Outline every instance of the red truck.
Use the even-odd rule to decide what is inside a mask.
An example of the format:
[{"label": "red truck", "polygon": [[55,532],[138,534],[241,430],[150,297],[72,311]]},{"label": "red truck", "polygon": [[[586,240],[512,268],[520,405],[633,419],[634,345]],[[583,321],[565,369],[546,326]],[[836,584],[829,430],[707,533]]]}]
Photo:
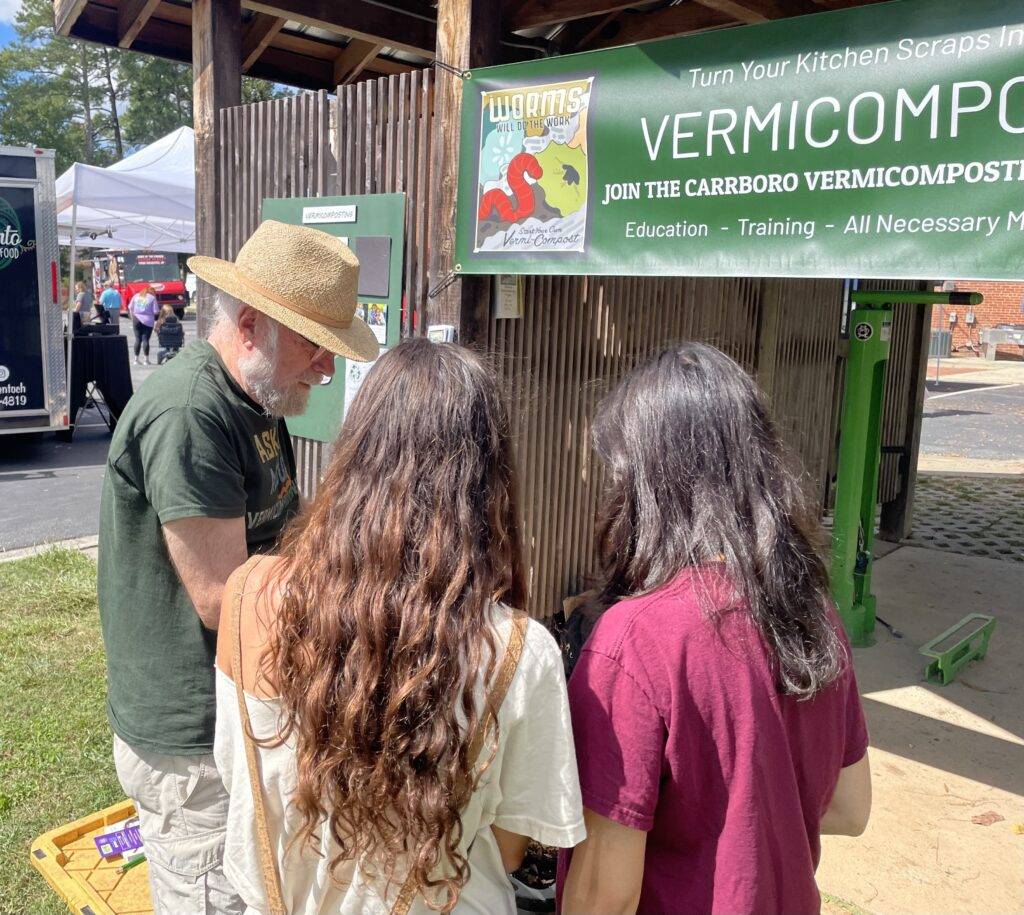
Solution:
[{"label": "red truck", "polygon": [[105,281],[110,280],[121,295],[122,302],[121,313],[127,314],[128,305],[132,297],[147,285],[152,287],[160,305],[169,304],[173,307],[178,317],[182,319],[189,298],[178,265],[178,257],[175,253],[143,251],[116,252],[105,251],[93,257],[93,278],[94,290],[97,297],[101,294]]}]

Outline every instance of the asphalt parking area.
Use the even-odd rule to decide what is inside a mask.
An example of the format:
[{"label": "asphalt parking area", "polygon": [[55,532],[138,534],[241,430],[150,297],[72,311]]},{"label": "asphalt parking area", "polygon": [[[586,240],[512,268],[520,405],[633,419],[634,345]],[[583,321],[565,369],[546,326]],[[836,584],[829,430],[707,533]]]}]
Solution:
[{"label": "asphalt parking area", "polygon": [[[98,531],[100,491],[111,435],[94,408],[81,411],[72,443],[59,441],[53,434],[0,437],[0,550],[11,550],[43,543],[95,535]],[[155,339],[151,348],[151,365],[130,366],[134,391],[159,368],[156,363],[157,346]],[[131,355],[133,340],[130,322],[121,317],[121,333],[127,337]],[[195,338],[196,321],[188,319],[184,322],[187,343]]]},{"label": "asphalt parking area", "polygon": [[927,382],[922,419],[921,452],[925,454],[957,455],[974,459],[1024,459],[1024,382],[988,384],[951,381]]}]

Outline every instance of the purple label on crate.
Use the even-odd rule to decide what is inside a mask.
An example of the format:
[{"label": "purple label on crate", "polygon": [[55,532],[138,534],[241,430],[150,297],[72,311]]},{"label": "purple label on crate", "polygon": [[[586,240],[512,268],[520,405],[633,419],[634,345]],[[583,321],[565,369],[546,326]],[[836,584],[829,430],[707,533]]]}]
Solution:
[{"label": "purple label on crate", "polygon": [[95,837],[94,841],[101,855],[104,859],[123,855],[135,851],[141,848],[143,844],[138,826],[133,825],[117,831]]}]

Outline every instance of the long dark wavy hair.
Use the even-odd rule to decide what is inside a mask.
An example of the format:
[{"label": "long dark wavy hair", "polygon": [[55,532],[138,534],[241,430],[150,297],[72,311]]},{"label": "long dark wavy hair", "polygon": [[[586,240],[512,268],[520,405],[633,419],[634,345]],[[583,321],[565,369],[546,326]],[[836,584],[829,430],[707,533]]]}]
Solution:
[{"label": "long dark wavy hair", "polygon": [[287,561],[283,599],[263,669],[280,691],[286,717],[284,736],[295,735],[297,782],[293,803],[303,818],[297,840],[312,843],[323,824],[341,847],[331,869],[354,858],[394,879],[398,856],[408,854],[416,884],[433,908],[450,910],[469,876],[468,860],[457,849],[463,833],[460,815],[474,787],[468,741],[482,711],[474,699],[478,673],[490,681],[496,653],[488,607],[495,600],[521,607],[523,582],[514,472],[507,414],[494,376],[475,355],[460,347],[413,338],[384,354],[369,372],[343,423],[324,481],[311,508],[288,532],[281,552]]},{"label": "long dark wavy hair", "polygon": [[845,658],[832,619],[828,576],[820,549],[823,540],[817,513],[811,509],[772,422],[762,394],[750,376],[731,358],[708,344],[688,343],[665,351],[631,372],[599,406],[593,432],[595,447],[607,470],[598,519],[598,544],[602,578],[596,606],[606,608],[620,599],[657,590],[687,569],[723,565],[741,606],[751,615],[773,657],[780,692],[808,698],[839,676]]}]

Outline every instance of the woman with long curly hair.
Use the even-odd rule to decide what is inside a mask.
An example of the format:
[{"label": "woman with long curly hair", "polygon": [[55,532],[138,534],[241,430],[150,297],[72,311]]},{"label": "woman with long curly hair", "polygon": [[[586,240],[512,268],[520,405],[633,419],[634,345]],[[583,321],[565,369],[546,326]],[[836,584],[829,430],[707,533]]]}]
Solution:
[{"label": "woman with long curly hair", "polygon": [[[583,839],[582,815],[560,653],[547,629],[511,609],[522,605],[523,584],[514,472],[507,417],[495,378],[475,355],[460,347],[417,339],[404,342],[382,356],[368,374],[343,423],[317,497],[289,530],[278,555],[253,559],[228,581],[218,638],[216,755],[230,798],[224,870],[253,912],[322,913],[462,912],[515,913],[509,873],[519,865],[529,839],[569,847]],[[247,759],[245,718],[255,738]],[[232,620],[237,611],[241,648],[234,642]]]},{"label": "woman with long curly hair", "polygon": [[559,861],[564,915],[623,913],[812,913],[821,909],[815,877],[822,833],[860,834],[871,806],[866,733],[850,652],[830,596],[817,515],[807,503],[755,383],[732,359],[707,344],[689,343],[662,353],[630,374],[601,404],[592,437],[607,474],[599,518],[599,555],[603,577],[592,610],[601,611],[571,675],[569,690],[587,832],[587,841]]}]

